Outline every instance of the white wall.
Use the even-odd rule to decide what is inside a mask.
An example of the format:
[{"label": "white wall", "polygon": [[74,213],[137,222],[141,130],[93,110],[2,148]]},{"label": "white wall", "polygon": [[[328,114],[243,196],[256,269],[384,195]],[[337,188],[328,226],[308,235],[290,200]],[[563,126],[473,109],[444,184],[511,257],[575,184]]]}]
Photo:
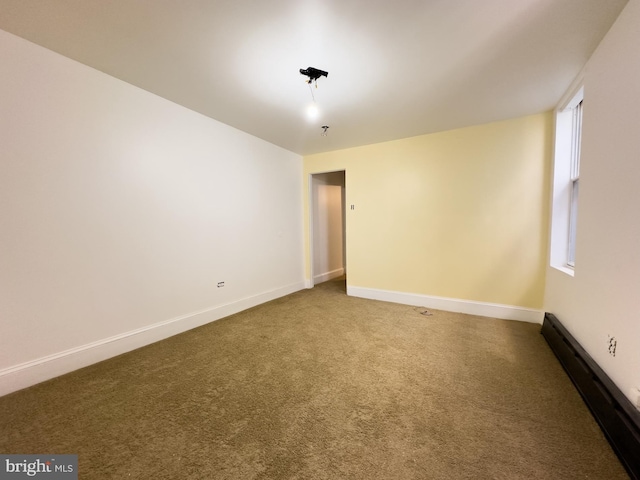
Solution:
[{"label": "white wall", "polygon": [[[548,268],[545,297],[545,310],[554,313],[627,396],[633,387],[640,386],[640,134],[640,0],[631,0],[589,61],[585,70],[582,151],[576,251],[575,277],[553,268]],[[618,339],[615,358],[608,353],[608,334]]]},{"label": "white wall", "polygon": [[312,176],[313,214],[313,276],[314,284],[331,279],[344,274],[344,233],[344,189],[345,181],[344,172],[334,172],[323,174],[317,174]]},{"label": "white wall", "polygon": [[303,288],[301,157],[170,102],[0,30],[0,318],[0,395],[254,305]]}]

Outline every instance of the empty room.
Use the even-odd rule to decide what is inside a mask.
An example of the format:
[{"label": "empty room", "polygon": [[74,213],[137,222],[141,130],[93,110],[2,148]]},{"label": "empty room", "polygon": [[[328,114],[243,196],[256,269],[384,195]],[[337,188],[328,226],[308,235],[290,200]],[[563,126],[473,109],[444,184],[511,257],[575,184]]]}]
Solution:
[{"label": "empty room", "polygon": [[121,479],[640,479],[640,14],[640,0],[372,0],[277,0],[270,2],[219,0],[0,0],[0,478]]}]

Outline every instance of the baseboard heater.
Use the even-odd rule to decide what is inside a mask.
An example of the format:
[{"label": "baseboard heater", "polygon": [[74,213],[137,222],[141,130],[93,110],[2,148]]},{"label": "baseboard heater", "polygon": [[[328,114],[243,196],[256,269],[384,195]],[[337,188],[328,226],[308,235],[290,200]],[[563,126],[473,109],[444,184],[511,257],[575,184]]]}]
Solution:
[{"label": "baseboard heater", "polygon": [[589,355],[569,333],[553,314],[545,313],[541,332],[557,357],[605,434],[608,440],[632,479],[640,480],[640,413]]}]

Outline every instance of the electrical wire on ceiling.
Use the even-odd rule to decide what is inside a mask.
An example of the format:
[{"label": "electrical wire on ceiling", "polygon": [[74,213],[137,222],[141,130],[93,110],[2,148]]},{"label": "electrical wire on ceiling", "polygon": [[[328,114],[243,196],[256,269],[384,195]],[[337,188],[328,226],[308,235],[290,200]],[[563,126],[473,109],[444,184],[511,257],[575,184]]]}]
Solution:
[{"label": "electrical wire on ceiling", "polygon": [[314,67],[308,67],[305,69],[299,69],[300,74],[308,77],[308,81],[307,79],[306,82],[309,86],[313,101],[315,102],[315,97],[313,92],[312,83],[315,84],[315,89],[319,88],[317,82],[319,78],[323,76],[328,78],[328,72],[318,69]]}]

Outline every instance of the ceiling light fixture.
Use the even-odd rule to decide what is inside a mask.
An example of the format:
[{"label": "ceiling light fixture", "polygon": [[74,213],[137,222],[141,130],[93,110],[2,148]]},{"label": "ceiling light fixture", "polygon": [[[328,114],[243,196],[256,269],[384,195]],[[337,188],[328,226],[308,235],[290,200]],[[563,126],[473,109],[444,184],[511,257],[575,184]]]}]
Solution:
[{"label": "ceiling light fixture", "polygon": [[[328,72],[312,67],[307,67],[309,68],[299,70],[300,74],[307,76],[309,78],[306,82],[309,86],[312,99],[312,103],[307,106],[306,113],[307,118],[310,122],[315,120],[320,116],[320,112],[316,103],[315,96],[311,84],[314,83],[317,89],[317,81],[321,76],[328,77]],[[325,133],[326,135],[326,128]]]}]

